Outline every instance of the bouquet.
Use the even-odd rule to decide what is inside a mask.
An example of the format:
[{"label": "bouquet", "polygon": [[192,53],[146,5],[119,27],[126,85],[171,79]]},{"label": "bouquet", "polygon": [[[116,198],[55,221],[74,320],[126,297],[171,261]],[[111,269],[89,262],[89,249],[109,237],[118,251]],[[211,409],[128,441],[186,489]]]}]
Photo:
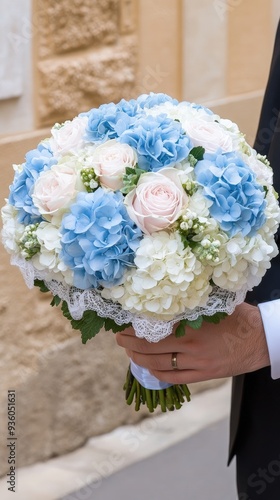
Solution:
[{"label": "bouquet", "polygon": [[[15,173],[9,196],[2,210],[3,227],[2,237],[5,248],[11,255],[11,263],[20,267],[28,288],[37,285],[43,292],[51,291],[53,295],[52,305],[59,306],[74,328],[81,331],[83,344],[102,329],[120,331],[132,324],[137,336],[155,343],[175,331],[177,336],[184,335],[186,324],[198,328],[203,320],[216,322],[234,310],[244,299],[247,291],[259,284],[277,251],[274,238],[280,219],[280,210],[272,182],[272,171],[266,157],[258,155],[249,145],[235,123],[221,118],[205,107],[187,102],[179,102],[164,94],[150,94],[128,101],[123,99],[117,104],[104,104],[52,128],[50,137],[42,141],[37,148],[27,153],[24,164],[14,165]],[[191,396],[186,385],[171,386],[160,382],[140,367],[131,363],[125,385],[127,403],[134,401],[136,410],[145,403],[151,412],[159,404],[163,411],[179,408]]]}]

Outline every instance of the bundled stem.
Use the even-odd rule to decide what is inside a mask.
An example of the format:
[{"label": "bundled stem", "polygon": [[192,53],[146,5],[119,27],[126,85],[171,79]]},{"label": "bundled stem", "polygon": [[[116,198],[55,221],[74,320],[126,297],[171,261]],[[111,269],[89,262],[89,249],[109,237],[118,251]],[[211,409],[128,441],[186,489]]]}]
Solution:
[{"label": "bundled stem", "polygon": [[142,405],[146,405],[150,413],[153,413],[157,406],[161,406],[161,412],[172,411],[176,409],[180,409],[185,400],[190,401],[191,395],[187,385],[183,384],[174,385],[165,389],[157,390],[147,389],[143,387],[133,375],[129,366],[126,379],[124,386],[124,390],[126,391],[126,401],[129,406],[135,401],[135,410],[138,411]]}]

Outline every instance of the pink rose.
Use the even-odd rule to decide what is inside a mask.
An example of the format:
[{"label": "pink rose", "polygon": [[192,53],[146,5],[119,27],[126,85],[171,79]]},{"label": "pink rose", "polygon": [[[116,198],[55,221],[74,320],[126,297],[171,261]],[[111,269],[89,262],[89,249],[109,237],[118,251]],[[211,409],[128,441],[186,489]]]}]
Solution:
[{"label": "pink rose", "polygon": [[98,176],[101,185],[115,191],[119,189],[123,186],[123,175],[127,167],[135,167],[137,160],[136,152],[133,148],[126,144],[120,143],[113,139],[106,142],[96,148],[92,157],[92,164],[96,174]]},{"label": "pink rose", "polygon": [[76,184],[80,182],[76,171],[67,164],[56,164],[51,169],[41,173],[39,177],[35,183],[32,197],[34,204],[38,209],[41,215],[43,215],[46,220],[50,220],[55,213],[65,211],[77,194]]},{"label": "pink rose", "polygon": [[216,122],[213,122],[200,119],[196,119],[187,121],[183,122],[183,127],[187,134],[191,139],[194,146],[201,146],[205,148],[206,153],[215,153],[218,149],[222,149],[223,152],[230,152],[234,150],[234,146],[232,134],[223,126]]},{"label": "pink rose", "polygon": [[129,216],[144,233],[148,234],[165,229],[175,222],[181,214],[183,209],[188,203],[188,197],[181,184],[179,172],[172,168],[166,168],[156,172],[142,174],[135,189],[130,192],[125,198],[125,202]]}]

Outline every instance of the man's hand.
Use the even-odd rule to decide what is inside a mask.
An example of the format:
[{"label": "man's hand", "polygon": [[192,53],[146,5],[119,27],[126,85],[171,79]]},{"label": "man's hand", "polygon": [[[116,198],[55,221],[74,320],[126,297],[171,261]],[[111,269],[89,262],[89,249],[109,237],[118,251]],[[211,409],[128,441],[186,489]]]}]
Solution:
[{"label": "man's hand", "polygon": [[[198,331],[187,327],[185,336],[178,338],[173,334],[157,343],[152,343],[136,337],[132,328],[116,335],[118,344],[126,349],[128,355],[135,363],[146,368],[160,380],[175,384],[190,383],[236,375],[257,370],[270,365],[267,344],[260,313],[257,307],[244,303],[237,307],[233,314],[224,319],[217,325],[205,322]],[[172,369],[171,363],[172,353],[177,353],[177,360],[178,370]]]}]

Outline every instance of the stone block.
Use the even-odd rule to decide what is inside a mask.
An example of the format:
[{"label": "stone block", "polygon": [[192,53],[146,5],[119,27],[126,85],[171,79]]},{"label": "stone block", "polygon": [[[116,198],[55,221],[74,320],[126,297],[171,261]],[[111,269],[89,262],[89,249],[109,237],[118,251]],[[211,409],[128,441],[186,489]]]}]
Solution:
[{"label": "stone block", "polygon": [[38,64],[39,78],[41,82],[38,107],[38,119],[41,125],[52,124],[56,121],[62,121],[73,117],[81,111],[85,111],[106,102],[119,100],[123,97],[130,98],[135,84],[135,68],[136,64],[135,49],[135,41],[131,37],[130,42],[123,46],[119,46],[114,50],[107,48],[73,57],[67,57],[43,61]]},{"label": "stone block", "polygon": [[118,36],[119,22],[119,0],[74,0],[70,2],[67,0],[36,0],[33,16],[33,23],[38,41],[38,53],[39,59],[49,57],[52,55],[65,53],[70,51],[88,48],[89,46],[110,44],[116,41]]}]

